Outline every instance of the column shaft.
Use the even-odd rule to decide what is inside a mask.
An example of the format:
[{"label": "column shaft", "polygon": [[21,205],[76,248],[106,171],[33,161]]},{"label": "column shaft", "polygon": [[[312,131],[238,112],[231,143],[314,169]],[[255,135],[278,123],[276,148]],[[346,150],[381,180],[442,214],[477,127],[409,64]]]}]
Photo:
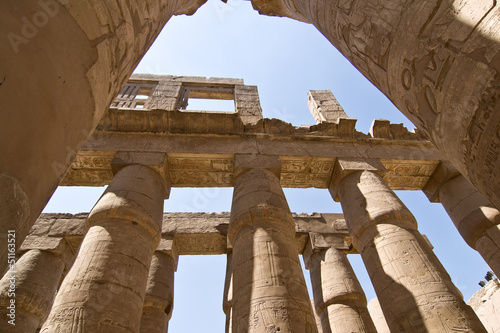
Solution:
[{"label": "column shaft", "polygon": [[339,194],[345,217],[354,244],[360,252],[373,284],[389,327],[395,332],[447,332],[451,330],[461,330],[475,332],[486,332],[479,320],[470,307],[465,304],[458,289],[454,286],[444,268],[417,230],[416,222],[413,216],[400,200],[374,171],[355,171],[342,178],[339,188]]},{"label": "column shaft", "polygon": [[176,265],[175,260],[171,254],[166,253],[159,251],[155,251],[151,263],[146,290],[145,299],[142,314],[140,330],[141,333],[166,333],[168,330],[168,323],[171,317],[173,309],[174,277],[174,273]]},{"label": "column shaft", "polygon": [[232,253],[227,253],[227,261],[225,281],[223,297],[223,310],[226,316],[226,320],[225,331],[227,333],[232,333],[232,287],[233,289],[232,282],[232,273],[233,269],[232,264]]},{"label": "column shaft", "polygon": [[228,238],[233,245],[233,285],[232,328],[234,332],[288,332],[292,331],[303,332],[317,332],[316,325],[294,241],[295,226],[277,176],[270,171],[262,169],[249,169],[236,177]]},{"label": "column shaft", "polygon": [[309,261],[309,267],[314,296],[314,300],[316,311],[320,318],[322,327],[324,333],[341,333],[345,332],[370,333],[376,333],[376,329],[368,312],[366,298],[363,291],[345,254],[334,248],[324,250],[314,251]]},{"label": "column shaft", "polygon": [[[0,281],[0,331],[5,333],[12,332],[34,333],[45,320],[49,314],[63,271],[65,264],[64,257],[54,252],[39,250],[30,250],[23,254],[16,264],[14,270],[9,270]],[[12,320],[15,325],[9,324],[8,320]],[[15,316],[9,316],[11,312]],[[9,308],[14,308],[13,312]]]},{"label": "column shaft", "polygon": [[441,202],[460,233],[469,246],[477,250],[496,274],[500,274],[500,212],[469,182],[461,175],[452,178],[442,185],[439,190],[439,197]]},{"label": "column shaft", "polygon": [[162,177],[150,168],[138,164],[125,167],[118,172],[105,192],[91,212],[87,221],[88,231],[82,243],[74,264],[61,285],[49,317],[42,328],[42,333],[55,331],[74,332],[137,332],[139,328],[149,268],[153,252],[159,241],[165,189]]}]

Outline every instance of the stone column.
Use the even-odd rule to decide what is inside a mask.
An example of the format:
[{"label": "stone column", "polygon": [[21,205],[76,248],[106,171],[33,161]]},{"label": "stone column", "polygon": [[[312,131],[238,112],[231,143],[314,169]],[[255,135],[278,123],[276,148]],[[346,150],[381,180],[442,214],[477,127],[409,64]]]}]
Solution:
[{"label": "stone column", "polygon": [[447,212],[463,238],[469,246],[478,251],[493,271],[499,276],[500,272],[500,213],[476,188],[451,166],[442,163],[436,170],[425,187],[424,192],[431,201],[440,201]]},{"label": "stone column", "polygon": [[311,23],[369,80],[380,90],[422,131],[427,134],[436,147],[500,210],[500,111],[500,6],[494,1],[444,1],[440,0],[396,1],[353,0],[345,2],[326,0],[252,0],[253,6],[263,14],[285,16]]},{"label": "stone column", "polygon": [[[17,244],[21,244],[73,160],[78,150],[88,138],[111,103],[165,24],[172,15],[193,14],[205,0],[175,0],[169,1],[147,0],[139,2],[96,0],[91,3],[73,0],[0,1],[0,90],[3,111],[0,114],[0,186],[0,244],[9,229],[16,230]],[[5,272],[7,261],[5,247],[0,247],[0,276]]]},{"label": "stone column", "polygon": [[165,181],[159,173],[144,165],[132,164],[119,170],[110,184],[90,213],[87,222],[88,231],[82,243],[77,257],[73,266],[64,280],[59,290],[50,314],[41,331],[45,333],[57,331],[68,332],[138,332],[139,328],[149,269],[153,253],[160,239],[165,191]]},{"label": "stone column", "polygon": [[378,333],[391,333],[391,332],[388,326],[381,308],[377,298],[373,298],[373,299],[369,301],[367,306],[371,317],[376,328]]},{"label": "stone column", "polygon": [[[306,267],[310,272],[314,298],[315,309],[321,321],[322,331],[326,333],[341,333],[345,332],[372,333],[377,332],[368,311],[366,298],[361,286],[358,281],[345,253],[328,244],[321,235],[312,234],[303,255]],[[344,238],[342,235],[333,238]]]},{"label": "stone column", "polygon": [[225,333],[232,333],[232,285],[233,281],[232,276],[232,252],[227,254],[227,261],[225,281],[224,287],[223,302],[223,310],[226,316],[226,320]]},{"label": "stone column", "polygon": [[141,333],[166,333],[168,330],[168,323],[171,317],[173,309],[174,279],[174,272],[176,272],[178,255],[176,250],[173,236],[162,238],[158,247],[154,253],[150,266],[141,321],[140,330]]},{"label": "stone column", "polygon": [[22,247],[31,248],[22,255],[15,265],[3,277],[0,281],[0,324],[0,331],[5,333],[12,332],[34,333],[46,319],[49,313],[66,264],[68,264],[73,256],[73,251],[63,238],[57,237],[45,237],[42,242],[41,237],[27,237]]},{"label": "stone column", "polygon": [[248,155],[235,155],[235,182],[228,237],[233,247],[233,287],[232,310],[232,332],[288,332],[292,331],[303,332],[317,332],[316,325],[294,241],[295,225],[279,181],[280,164],[278,156]]},{"label": "stone column", "polygon": [[486,332],[480,321],[470,307],[465,304],[461,294],[451,281],[449,276],[427,243],[417,229],[417,223],[413,215],[385,183],[379,174],[383,167],[379,161],[338,160],[334,171],[333,182],[330,188],[334,197],[338,194],[353,243],[361,254],[373,284],[389,327],[395,332],[444,332],[455,331]]}]

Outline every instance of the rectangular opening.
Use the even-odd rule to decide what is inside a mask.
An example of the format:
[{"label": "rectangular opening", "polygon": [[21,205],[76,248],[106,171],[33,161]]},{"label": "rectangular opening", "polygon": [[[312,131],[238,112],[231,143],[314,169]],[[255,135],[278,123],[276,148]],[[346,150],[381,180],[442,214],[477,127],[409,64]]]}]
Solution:
[{"label": "rectangular opening", "polygon": [[146,98],[150,96],[152,91],[152,86],[140,86],[136,94],[136,98],[138,98],[138,96],[146,96]]},{"label": "rectangular opening", "polygon": [[235,112],[235,105],[234,100],[207,99],[203,99],[193,98],[190,96],[186,110],[189,111],[208,111],[231,112]]}]

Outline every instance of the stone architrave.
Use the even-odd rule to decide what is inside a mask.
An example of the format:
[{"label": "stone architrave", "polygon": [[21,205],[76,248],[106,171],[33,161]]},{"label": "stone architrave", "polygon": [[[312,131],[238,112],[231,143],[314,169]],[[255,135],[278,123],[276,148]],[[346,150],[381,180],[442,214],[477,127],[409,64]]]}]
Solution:
[{"label": "stone architrave", "polygon": [[345,253],[333,247],[325,248],[320,248],[316,247],[312,239],[307,245],[304,254],[304,259],[306,266],[310,272],[314,298],[315,310],[320,319],[323,333],[341,333],[346,332],[369,333],[375,333],[377,332],[367,309],[367,303],[366,298],[361,286],[358,281]]},{"label": "stone architrave", "polygon": [[174,273],[176,270],[178,257],[173,236],[168,239],[162,238],[159,245],[153,255],[150,267],[143,308],[140,329],[140,333],[166,333],[168,330],[168,323],[172,315],[173,307],[174,285]]},{"label": "stone architrave", "polygon": [[278,175],[280,166],[278,156],[248,155],[235,155],[236,174],[228,237],[233,248],[232,261],[233,267],[232,328],[233,332],[288,332],[292,330],[299,332],[317,332],[317,328],[294,241],[295,226],[280,184]]},{"label": "stone architrave", "polygon": [[[0,98],[3,110],[0,114],[0,155],[4,157],[0,161],[0,238],[9,230],[16,230],[17,245],[21,244],[81,147],[87,140],[116,95],[124,85],[138,63],[172,15],[192,14],[207,0],[179,0],[167,1],[147,0],[139,2],[130,2],[101,0],[91,1],[21,0],[13,2],[0,2],[1,23],[0,56]],[[0,250],[0,274],[5,273],[7,256],[3,246]],[[38,56],[34,56],[40,50],[45,50]]]},{"label": "stone architrave", "polygon": [[500,274],[500,212],[466,179],[460,174],[445,181],[439,188],[439,199],[459,232],[468,245],[479,252],[489,266],[496,274]]},{"label": "stone architrave", "polygon": [[[63,238],[47,238],[42,243],[38,239],[38,244],[23,254],[16,263],[13,269],[9,269],[0,281],[0,325],[0,331],[4,333],[12,332],[35,333],[48,316],[51,308],[65,267],[70,261],[74,253]],[[13,317],[8,315],[14,313]],[[13,313],[9,310],[13,308]]]},{"label": "stone architrave", "polygon": [[139,331],[141,317],[149,269],[153,253],[160,240],[165,190],[165,181],[159,173],[144,165],[134,164],[122,168],[117,172],[111,183],[90,213],[87,222],[88,231],[82,243],[74,264],[60,287],[50,314],[40,332],[46,333],[56,331],[67,332],[135,332]]},{"label": "stone architrave", "polygon": [[392,101],[420,130],[424,132],[452,164],[481,191],[490,202],[500,209],[500,83],[500,7],[496,1],[450,1],[432,0],[410,1],[379,1],[367,0],[345,1],[317,0],[252,0],[253,6],[262,14],[288,17],[313,24],[358,70]]},{"label": "stone architrave", "polygon": [[376,161],[338,160],[335,169],[331,189],[332,194],[339,197],[353,244],[360,252],[371,279],[388,325],[393,332],[453,332],[459,330],[475,332],[487,332],[471,308],[465,304],[461,294],[453,284],[448,274],[418,230],[416,221],[412,214],[395,194],[385,183],[379,174],[383,167]]}]

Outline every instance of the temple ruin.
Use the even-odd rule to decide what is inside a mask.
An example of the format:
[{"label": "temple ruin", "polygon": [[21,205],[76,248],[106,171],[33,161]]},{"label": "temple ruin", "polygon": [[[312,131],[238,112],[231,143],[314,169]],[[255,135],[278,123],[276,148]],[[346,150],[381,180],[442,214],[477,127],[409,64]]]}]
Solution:
[{"label": "temple ruin", "polygon": [[[419,131],[410,132],[401,125],[378,119],[374,120],[368,135],[355,130],[356,119],[349,118],[330,91],[316,90],[308,93],[308,106],[318,124],[296,127],[277,119],[263,119],[257,88],[237,79],[144,75],[133,75],[111,105],[92,135],[81,148],[60,184],[70,186],[109,186],[89,214],[42,214],[19,249],[16,267],[16,326],[1,322],[2,332],[83,332],[166,332],[172,311],[174,275],[179,257],[183,255],[227,254],[227,266],[223,309],[227,317],[226,332],[378,332],[368,311],[366,297],[348,261],[348,254],[361,253],[377,294],[384,320],[392,332],[464,330],[486,332],[474,311],[468,306],[433,252],[430,243],[419,233],[416,220],[392,190],[423,190],[432,201],[444,204],[466,242],[480,253],[493,270],[498,271],[498,244],[495,240],[500,214],[442,155]],[[163,213],[163,203],[173,187],[234,187],[231,213]],[[284,187],[326,189],[342,206],[343,214],[292,214],[282,191]],[[229,99],[235,102],[235,112],[186,111],[189,98]],[[2,317],[8,317],[10,269],[0,282]],[[310,272],[314,300],[311,305],[299,261],[300,254]]]},{"label": "temple ruin", "polygon": [[[422,190],[432,202],[441,202],[467,244],[478,251],[493,271],[500,275],[500,158],[500,13],[496,1],[404,1],[252,0],[252,5],[263,15],[282,16],[312,24],[419,128],[413,132],[382,119],[375,119],[368,134],[360,133],[330,91],[310,90],[308,105],[318,124],[296,127],[277,119],[263,119],[257,89],[237,79],[139,75],[130,75],[171,15],[193,14],[205,0],[146,0],[141,2],[53,0],[0,2],[0,100],[3,106],[0,115],[0,222],[1,256],[0,304],[1,332],[166,332],[172,311],[172,289],[178,257],[184,254],[226,253],[228,258],[223,309],[227,317],[226,332],[375,332],[384,328],[371,318],[382,318],[390,332],[498,332],[495,307],[482,305],[484,296],[496,304],[498,286],[492,282],[467,305],[424,236],[418,231],[417,221],[393,190]],[[225,214],[179,215],[163,213],[163,203],[173,187],[234,187],[231,213]],[[98,186],[110,185],[88,215],[39,215],[57,186]],[[326,189],[344,210],[340,214],[293,215],[281,189],[286,187]],[[346,257],[360,252],[378,297],[370,317],[364,293]],[[190,98],[230,99],[235,101],[235,113],[183,111]],[[311,304],[300,265],[300,253],[311,273],[314,300]],[[12,303],[12,273],[15,277],[16,326],[8,323]]]}]

